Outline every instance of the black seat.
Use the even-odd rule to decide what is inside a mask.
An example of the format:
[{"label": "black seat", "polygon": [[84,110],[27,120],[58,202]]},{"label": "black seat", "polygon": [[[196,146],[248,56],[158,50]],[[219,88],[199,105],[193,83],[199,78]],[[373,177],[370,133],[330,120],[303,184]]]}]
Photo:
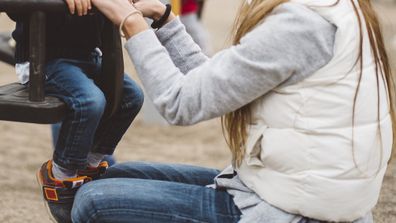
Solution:
[{"label": "black seat", "polygon": [[[29,91],[27,87],[18,83],[12,83],[0,87],[0,119],[3,120],[35,123],[48,124],[57,122],[63,119],[66,109],[65,103],[54,97],[46,97],[44,101],[40,102],[33,102],[29,100]],[[11,36],[11,32],[6,32],[4,33],[0,33],[0,60],[10,65],[15,65],[14,55],[15,53],[15,48],[10,44]]]},{"label": "black seat", "polygon": [[[33,102],[29,100],[29,91],[27,87],[18,83],[12,83],[0,87],[0,120],[27,122],[46,124],[54,123],[62,120],[65,114],[66,108],[65,103],[54,97],[46,97],[44,101],[40,102]],[[15,48],[10,44],[11,36],[10,31],[5,33],[0,33],[0,60],[10,65],[15,65],[14,55],[15,53]]]},{"label": "black seat", "polygon": [[62,0],[0,0],[0,11],[9,13],[10,12],[32,12],[36,11],[55,12],[66,12],[67,8],[65,2]]},{"label": "black seat", "polygon": [[66,107],[64,103],[58,99],[54,97],[45,97],[45,100],[41,102],[33,102],[28,99],[29,93],[27,87],[18,83],[12,83],[4,86],[0,86],[0,119],[3,120],[25,122],[47,124],[59,122],[65,116]]},{"label": "black seat", "polygon": [[[16,83],[0,86],[0,120],[14,121],[46,124],[59,122],[63,119],[67,111],[66,105],[58,99],[53,97],[44,96],[44,80],[43,69],[45,61],[45,22],[46,12],[66,12],[67,8],[64,0],[0,0],[0,12],[6,12],[10,13],[21,12],[30,14],[30,28],[31,32],[30,37],[30,78],[29,87]],[[107,100],[106,111],[105,116],[109,117],[116,111],[119,106],[121,97],[123,80],[124,69],[120,36],[117,29],[111,22],[107,20],[104,27],[102,52],[103,52],[102,72],[107,75],[101,75],[100,79],[94,81],[101,88],[105,95]],[[11,64],[14,62],[7,62],[7,58],[0,56],[0,59]],[[0,44],[0,48],[6,51],[8,47],[2,47]]]}]

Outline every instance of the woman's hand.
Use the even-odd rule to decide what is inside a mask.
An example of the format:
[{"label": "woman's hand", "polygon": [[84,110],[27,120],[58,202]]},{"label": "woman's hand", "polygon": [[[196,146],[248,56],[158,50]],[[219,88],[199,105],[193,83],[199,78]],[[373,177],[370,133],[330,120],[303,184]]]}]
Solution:
[{"label": "woman's hand", "polygon": [[[159,20],[162,15],[164,15],[166,8],[166,6],[158,0],[131,0],[134,2],[134,6],[140,11],[143,13],[144,17],[146,17],[155,20]],[[170,15],[167,22],[172,20],[175,17],[173,13]]]},{"label": "woman's hand", "polygon": [[76,9],[79,16],[87,15],[89,9],[90,11],[92,8],[91,0],[65,0],[68,6],[69,10],[71,14],[75,14]]},{"label": "woman's hand", "polygon": [[144,19],[141,15],[142,13],[135,8],[132,3],[128,0],[92,0],[92,2],[108,19],[112,21],[115,25],[120,26],[121,22],[123,22],[121,29],[125,35],[127,39],[138,33],[148,29],[149,27]]},{"label": "woman's hand", "polygon": [[166,9],[166,7],[164,4],[157,0],[133,0],[134,6],[143,13],[144,17],[146,17],[154,20],[158,20],[164,13]]}]

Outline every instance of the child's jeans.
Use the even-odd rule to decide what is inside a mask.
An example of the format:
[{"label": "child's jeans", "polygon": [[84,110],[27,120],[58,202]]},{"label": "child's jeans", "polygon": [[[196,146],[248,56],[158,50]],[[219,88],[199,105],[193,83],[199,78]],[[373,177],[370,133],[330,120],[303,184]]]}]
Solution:
[{"label": "child's jeans", "polygon": [[60,130],[53,157],[54,162],[66,169],[84,169],[87,164],[87,156],[89,152],[102,153],[102,154],[111,155],[121,138],[128,128],[140,110],[143,103],[143,95],[142,91],[133,80],[124,74],[124,84],[121,105],[117,112],[109,119],[102,119],[106,104],[106,100],[104,94],[94,83],[93,78],[97,75],[101,75],[101,57],[93,52],[92,57],[85,60],[59,59],[52,60],[46,65],[45,72],[46,77],[45,88],[46,95],[50,95],[59,98],[66,103],[68,110]]},{"label": "child's jeans", "polygon": [[[51,126],[52,137],[53,149],[57,148],[56,147],[59,135],[62,124],[62,122],[57,123],[53,124]],[[110,167],[116,163],[116,159],[115,159],[114,155],[105,155],[105,158],[104,156],[103,161],[106,161]]]}]

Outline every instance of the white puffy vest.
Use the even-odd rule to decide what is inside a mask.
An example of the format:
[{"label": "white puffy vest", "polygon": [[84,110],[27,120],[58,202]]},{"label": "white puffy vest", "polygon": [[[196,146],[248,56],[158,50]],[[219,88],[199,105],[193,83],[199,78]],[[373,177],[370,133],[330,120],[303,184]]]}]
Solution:
[{"label": "white puffy vest", "polygon": [[[330,6],[337,0],[290,0],[307,6],[337,27],[334,52],[334,56],[330,62],[311,76],[296,84],[275,89],[253,103],[253,123],[250,127],[247,145],[247,154],[242,164],[237,170],[242,181],[263,199],[273,205],[288,212],[326,221],[352,221],[367,214],[377,203],[383,178],[391,152],[392,138],[392,125],[389,111],[389,102],[385,82],[381,77],[377,82],[375,71],[375,67],[366,30],[363,26],[363,72],[356,102],[353,128],[353,103],[359,77],[359,66],[354,66],[359,52],[359,30],[358,21],[350,0],[341,0],[336,6]],[[379,102],[377,91],[377,83],[379,87]]]}]

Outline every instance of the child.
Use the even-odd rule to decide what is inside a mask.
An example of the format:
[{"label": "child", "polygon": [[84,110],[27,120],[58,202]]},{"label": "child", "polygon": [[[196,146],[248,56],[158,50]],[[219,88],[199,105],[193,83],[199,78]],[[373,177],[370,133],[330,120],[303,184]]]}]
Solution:
[{"label": "child", "polygon": [[[82,184],[98,176],[106,170],[107,164],[101,161],[105,155],[111,155],[121,138],[132,122],[142,106],[143,96],[141,89],[128,76],[124,74],[123,92],[120,107],[110,119],[101,119],[107,103],[104,94],[94,83],[93,78],[99,75],[113,75],[111,74],[101,74],[101,53],[99,49],[101,45],[101,34],[104,22],[104,18],[99,14],[87,14],[90,7],[90,0],[67,0],[70,12],[65,14],[47,13],[46,51],[45,80],[45,94],[60,98],[66,103],[68,110],[67,114],[62,124],[52,160],[45,162],[38,172],[38,179],[43,189],[43,195],[54,218],[58,221],[65,222],[70,221],[70,213],[64,208],[72,205],[75,193]],[[21,15],[11,15],[10,17],[16,21],[16,28],[12,35],[16,41],[16,69],[20,82],[25,85],[28,81],[29,71],[28,53],[29,49],[29,21],[27,16]],[[77,11],[78,16],[72,15]]]}]

